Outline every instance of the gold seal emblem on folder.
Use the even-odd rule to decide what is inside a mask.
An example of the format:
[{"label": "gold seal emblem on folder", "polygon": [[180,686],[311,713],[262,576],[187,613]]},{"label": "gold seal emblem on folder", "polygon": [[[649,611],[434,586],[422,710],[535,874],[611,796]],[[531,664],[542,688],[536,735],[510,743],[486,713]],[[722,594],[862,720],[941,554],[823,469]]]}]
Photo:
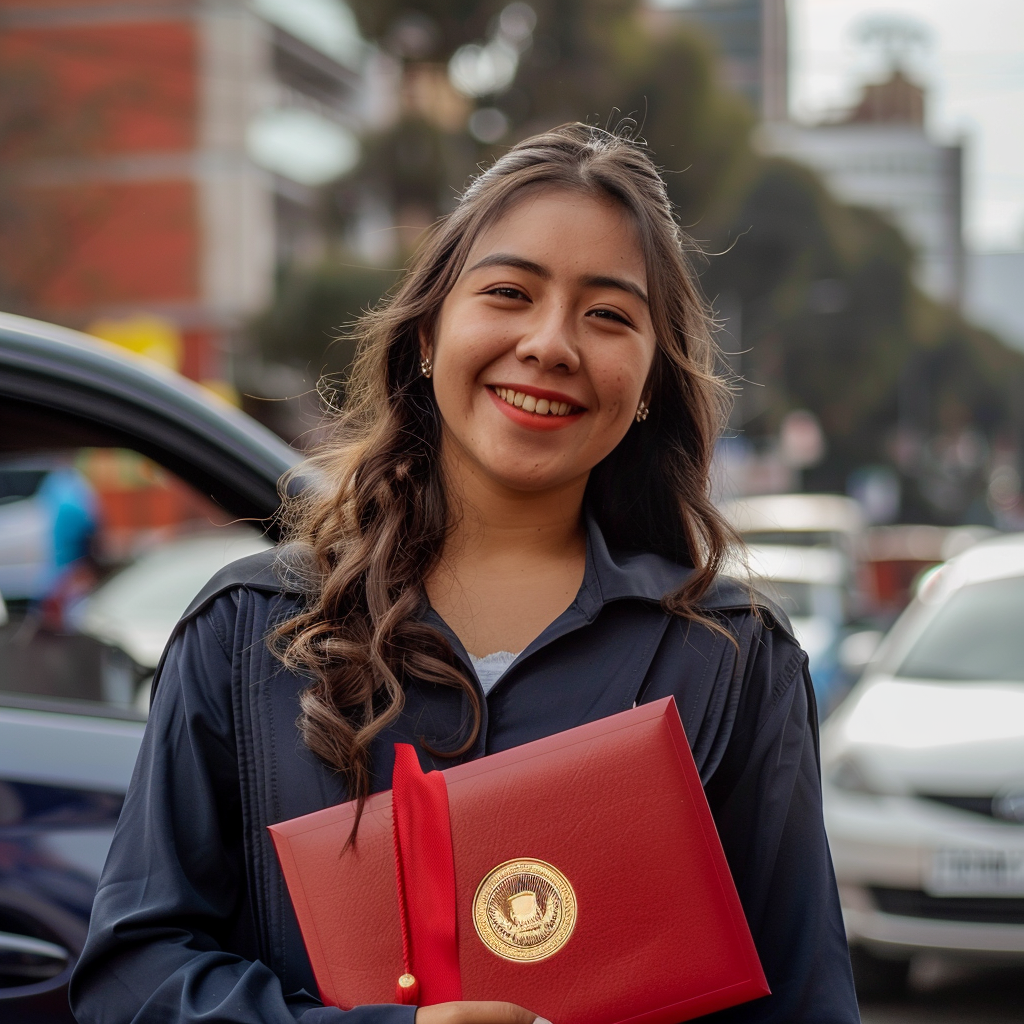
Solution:
[{"label": "gold seal emblem on folder", "polygon": [[479,937],[490,950],[504,959],[522,962],[539,961],[552,956],[570,939],[576,923],[577,903],[575,894],[566,876],[552,865],[539,860],[513,859],[498,865],[487,874],[476,889],[473,908],[474,924]]}]

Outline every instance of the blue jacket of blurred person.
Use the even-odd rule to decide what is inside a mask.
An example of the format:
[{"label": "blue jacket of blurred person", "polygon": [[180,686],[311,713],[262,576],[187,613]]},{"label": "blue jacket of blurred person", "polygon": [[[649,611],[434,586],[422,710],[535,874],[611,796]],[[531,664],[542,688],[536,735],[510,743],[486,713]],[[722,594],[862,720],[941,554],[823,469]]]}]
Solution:
[{"label": "blue jacket of blurred person", "polygon": [[99,501],[87,478],[70,465],[30,465],[6,466],[7,489],[0,496],[0,592],[7,601],[39,602],[51,595],[71,566],[79,564],[88,554],[99,523]]},{"label": "blue jacket of blurred person", "polygon": [[46,580],[47,590],[68,565],[89,554],[91,542],[98,525],[98,502],[94,491],[83,475],[73,468],[61,468],[48,473],[37,495],[52,525],[52,560]]}]

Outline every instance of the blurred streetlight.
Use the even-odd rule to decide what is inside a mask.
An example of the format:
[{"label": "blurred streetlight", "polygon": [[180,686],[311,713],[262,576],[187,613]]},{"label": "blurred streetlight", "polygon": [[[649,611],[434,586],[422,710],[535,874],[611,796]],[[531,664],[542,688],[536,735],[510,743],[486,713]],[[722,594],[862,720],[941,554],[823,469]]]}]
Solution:
[{"label": "blurred streetlight", "polygon": [[530,46],[537,17],[532,7],[522,1],[506,5],[498,17],[495,31],[486,43],[471,43],[459,47],[449,60],[449,76],[454,87],[468,97],[477,97],[498,94],[508,89],[514,81],[518,69],[519,55]]}]

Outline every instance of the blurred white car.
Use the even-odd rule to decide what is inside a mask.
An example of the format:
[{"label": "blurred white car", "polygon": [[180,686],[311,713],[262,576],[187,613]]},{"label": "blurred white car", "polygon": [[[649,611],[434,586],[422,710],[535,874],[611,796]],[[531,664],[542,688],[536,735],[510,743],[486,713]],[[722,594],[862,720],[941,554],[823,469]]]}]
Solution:
[{"label": "blurred white car", "polygon": [[842,495],[793,493],[753,496],[727,502],[721,511],[748,544],[762,544],[832,548],[844,552],[852,565],[858,554],[865,525],[864,515],[856,501]]},{"label": "blurred white car", "polygon": [[271,548],[271,543],[255,530],[242,527],[208,532],[177,539],[145,554],[100,586],[88,597],[76,618],[76,624],[81,632],[121,649],[143,668],[155,669],[173,628],[195,595],[218,570],[238,559]]},{"label": "blurred white car", "polygon": [[271,541],[251,527],[233,527],[181,537],[145,554],[102,584],[72,612],[72,625],[81,633],[105,644],[111,653],[104,665],[103,689],[108,700],[137,705],[143,712],[148,705],[149,688],[146,684],[155,669],[172,630],[194,596],[219,569],[240,558],[271,548]]},{"label": "blurred white car", "polygon": [[848,934],[864,984],[895,986],[904,978],[910,957],[918,951],[1024,958],[1024,534],[982,542],[932,572],[886,638],[862,678],[822,729],[822,762],[825,814]]},{"label": "blurred white car", "polygon": [[827,713],[833,702],[832,695],[840,685],[841,678],[838,653],[847,620],[847,590],[849,586],[849,564],[843,552],[829,547],[807,547],[776,544],[748,544],[746,553],[747,566],[753,586],[778,603],[788,613],[796,638],[808,654],[810,670],[821,713]]}]

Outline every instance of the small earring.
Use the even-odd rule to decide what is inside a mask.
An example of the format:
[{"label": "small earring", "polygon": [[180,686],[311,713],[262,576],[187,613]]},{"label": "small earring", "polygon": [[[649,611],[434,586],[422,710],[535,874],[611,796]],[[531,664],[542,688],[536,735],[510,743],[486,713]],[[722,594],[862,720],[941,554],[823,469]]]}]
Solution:
[{"label": "small earring", "polygon": [[635,419],[637,423],[643,422],[647,419],[650,410],[645,401],[641,400],[637,408]]},{"label": "small earring", "polygon": [[421,360],[420,367],[422,375],[428,379],[432,377],[433,368],[432,363],[429,357],[426,357]]}]

